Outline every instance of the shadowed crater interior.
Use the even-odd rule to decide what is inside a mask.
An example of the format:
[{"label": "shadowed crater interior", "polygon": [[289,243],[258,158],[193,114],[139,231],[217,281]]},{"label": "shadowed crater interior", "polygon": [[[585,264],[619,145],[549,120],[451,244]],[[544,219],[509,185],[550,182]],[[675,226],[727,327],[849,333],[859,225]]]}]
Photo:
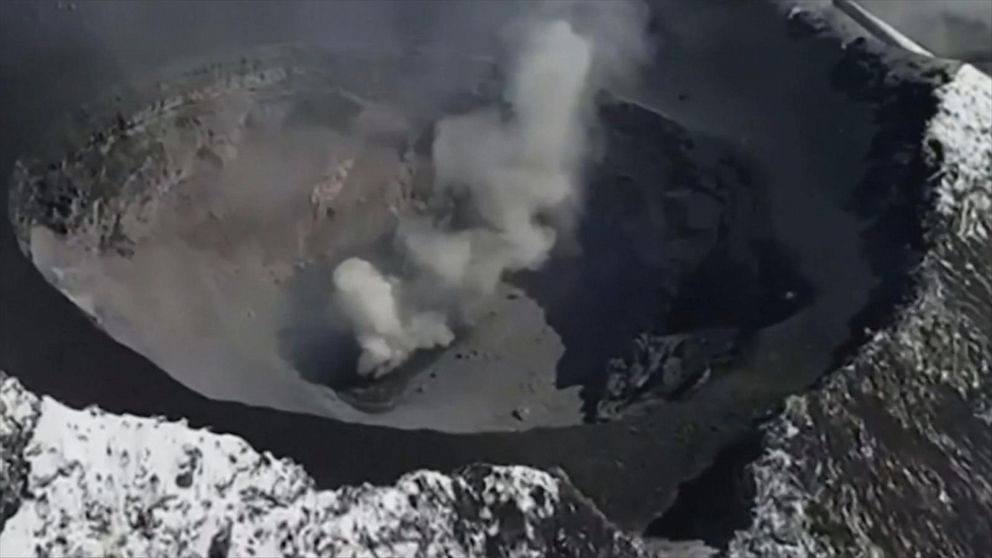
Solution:
[{"label": "shadowed crater interior", "polygon": [[[450,347],[419,351],[397,370],[376,380],[356,374],[359,348],[333,297],[331,275],[340,262],[356,255],[401,274],[404,266],[391,252],[399,220],[431,204],[432,143],[437,120],[497,101],[500,88],[499,69],[490,62],[463,59],[453,74],[477,76],[474,82],[453,84],[430,109],[401,93],[417,58],[276,47],[172,79],[166,95],[129,113],[116,111],[109,127],[96,128],[59,162],[20,164],[15,171],[13,212],[23,246],[40,270],[113,337],[142,353],[180,381],[206,396],[372,424],[462,432],[521,429],[614,420],[652,402],[687,399],[714,377],[734,373],[769,354],[794,352],[795,347],[761,338],[800,316],[825,287],[807,279],[800,252],[771,225],[779,208],[768,192],[773,177],[741,148],[704,131],[692,131],[656,110],[612,95],[597,96],[597,147],[584,163],[583,209],[560,229],[561,240],[543,267],[510,275],[456,333]],[[842,339],[803,349],[828,356]]]}]

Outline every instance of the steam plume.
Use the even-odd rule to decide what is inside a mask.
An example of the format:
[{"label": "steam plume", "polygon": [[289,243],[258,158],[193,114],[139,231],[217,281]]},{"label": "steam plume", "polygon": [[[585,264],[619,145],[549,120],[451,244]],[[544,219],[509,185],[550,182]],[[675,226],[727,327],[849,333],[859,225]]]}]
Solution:
[{"label": "steam plume", "polygon": [[[432,154],[436,171],[432,194],[436,200],[460,200],[459,210],[471,224],[453,227],[451,210],[404,219],[398,229],[396,247],[411,269],[402,278],[385,275],[368,262],[354,257],[340,264],[333,276],[337,302],[351,324],[362,350],[358,372],[378,376],[401,364],[414,350],[447,345],[454,339],[451,324],[466,320],[474,306],[488,299],[506,273],[541,267],[555,244],[557,233],[548,223],[547,215],[576,206],[580,193],[581,165],[587,149],[594,76],[609,73],[594,71],[594,58],[598,49],[610,63],[623,48],[596,45],[594,37],[580,35],[568,20],[553,19],[527,25],[524,32],[521,52],[509,80],[506,98],[513,112],[507,119],[495,107],[444,119],[436,125]],[[452,208],[452,204],[439,203],[434,206]]]}]

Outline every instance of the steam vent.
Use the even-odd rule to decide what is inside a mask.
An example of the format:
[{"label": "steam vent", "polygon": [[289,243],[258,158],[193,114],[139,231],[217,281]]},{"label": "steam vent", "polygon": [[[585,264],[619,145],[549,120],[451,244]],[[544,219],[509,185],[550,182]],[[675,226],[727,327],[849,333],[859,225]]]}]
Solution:
[{"label": "steam vent", "polygon": [[0,556],[257,556],[980,557],[992,549],[992,434],[992,81],[984,53],[918,43],[849,0],[512,2],[417,2],[4,3],[0,8],[0,168],[5,186],[0,227]]}]

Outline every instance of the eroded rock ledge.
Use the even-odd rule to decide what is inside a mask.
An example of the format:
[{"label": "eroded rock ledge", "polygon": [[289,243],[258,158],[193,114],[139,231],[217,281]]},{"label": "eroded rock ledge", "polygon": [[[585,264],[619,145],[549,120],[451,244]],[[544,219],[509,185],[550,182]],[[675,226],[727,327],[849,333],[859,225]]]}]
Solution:
[{"label": "eroded rock ledge", "polygon": [[[293,462],[256,451],[238,437],[190,429],[184,424],[161,419],[111,415],[93,407],[75,411],[47,397],[39,398],[0,371],[0,555],[5,556],[307,556],[664,556],[668,553],[647,550],[639,540],[618,531],[562,476],[520,466],[473,465],[450,476],[430,471],[411,472],[389,487],[360,486],[319,492],[306,472]],[[347,459],[348,448],[342,448],[342,459]]]}]

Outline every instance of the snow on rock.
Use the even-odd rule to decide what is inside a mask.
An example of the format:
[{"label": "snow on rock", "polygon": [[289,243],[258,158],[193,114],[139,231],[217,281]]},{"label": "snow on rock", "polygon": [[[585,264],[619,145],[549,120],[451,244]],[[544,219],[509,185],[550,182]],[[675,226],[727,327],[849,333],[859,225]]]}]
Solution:
[{"label": "snow on rock", "polygon": [[[960,69],[955,79],[939,91],[942,98],[937,115],[931,123],[928,146],[932,157],[940,157],[942,166],[937,191],[937,210],[954,221],[954,232],[965,237],[989,237],[988,216],[992,209],[992,188],[989,184],[992,174],[992,114],[992,87],[989,76],[969,64]],[[942,146],[939,153],[933,153],[937,146]]]},{"label": "snow on rock", "polygon": [[784,558],[941,556],[958,558],[986,556],[992,545],[992,524],[985,520],[992,509],[992,395],[992,254],[989,237],[992,217],[992,79],[966,64],[934,92],[938,106],[923,136],[934,209],[926,220],[928,250],[918,270],[914,298],[897,313],[891,326],[875,333],[850,362],[813,393],[789,399],[784,413],[767,427],[764,455],[749,467],[757,491],[751,527],[737,532],[728,552],[731,558],[774,557]]},{"label": "snow on rock", "polygon": [[390,487],[359,486],[319,492],[301,466],[256,451],[238,437],[191,429],[181,422],[109,414],[95,408],[73,410],[47,397],[39,398],[0,371],[0,556],[313,556],[648,556],[642,543],[618,532],[561,476],[525,467],[476,465],[450,475],[427,471],[410,472]]},{"label": "snow on rock", "polygon": [[[33,397],[25,397],[23,389],[17,382],[0,380],[0,530],[11,515],[17,510],[28,473],[26,463],[23,457],[25,448],[36,424],[39,413],[39,401]],[[0,556],[6,555],[0,551]]]}]

